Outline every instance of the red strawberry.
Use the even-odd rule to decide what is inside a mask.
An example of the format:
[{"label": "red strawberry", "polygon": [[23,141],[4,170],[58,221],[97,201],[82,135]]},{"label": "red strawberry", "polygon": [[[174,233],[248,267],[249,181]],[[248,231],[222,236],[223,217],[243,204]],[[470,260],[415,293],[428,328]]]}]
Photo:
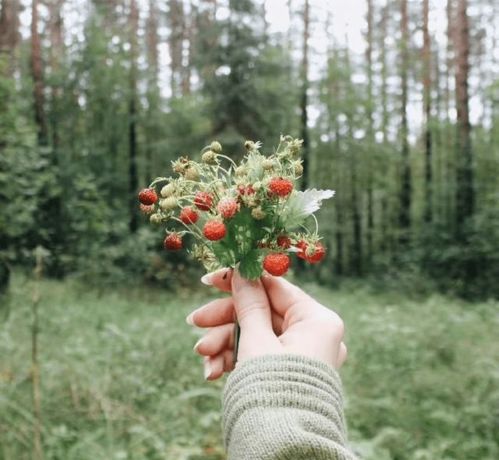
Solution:
[{"label": "red strawberry", "polygon": [[200,191],[196,193],[194,200],[194,205],[199,209],[205,211],[209,211],[213,202],[212,194],[205,192]]},{"label": "red strawberry", "polygon": [[241,195],[250,195],[255,194],[255,190],[252,185],[246,185],[248,186],[240,185],[238,187],[238,193]]},{"label": "red strawberry", "polygon": [[184,208],[183,208],[181,212],[180,213],[180,218],[183,223],[188,225],[196,223],[199,217],[199,215],[192,207],[188,206]]},{"label": "red strawberry", "polygon": [[182,249],[183,243],[182,245],[182,240],[181,236],[177,233],[174,232],[167,235],[164,240],[164,249],[173,251]]},{"label": "red strawberry", "polygon": [[321,261],[325,255],[326,251],[325,247],[319,242],[315,245],[315,246],[311,252],[311,248],[307,249],[306,253],[310,253],[312,254],[306,256],[307,263],[308,262],[312,264],[313,264],[317,263]]},{"label": "red strawberry", "polygon": [[296,248],[300,251],[296,253],[298,257],[304,260],[306,259],[306,250],[308,245],[303,239],[296,244]]},{"label": "red strawberry", "polygon": [[293,189],[293,184],[290,180],[280,177],[278,178],[273,178],[270,182],[268,186],[269,192],[272,195],[276,195],[280,197],[285,197],[289,195]]},{"label": "red strawberry", "polygon": [[287,254],[279,253],[271,253],[266,256],[263,263],[263,266],[266,271],[272,275],[277,276],[281,276],[285,274],[288,270],[290,266],[290,259]]},{"label": "red strawberry", "polygon": [[210,220],[205,223],[203,230],[203,234],[208,240],[215,241],[222,239],[226,234],[226,227],[224,223],[218,220]]},{"label": "red strawberry", "polygon": [[154,205],[146,205],[141,203],[139,207],[141,212],[144,214],[148,215],[152,213],[154,210]]},{"label": "red strawberry", "polygon": [[217,208],[218,211],[223,218],[228,219],[232,218],[237,212],[239,208],[238,203],[232,198],[224,198],[218,203]]},{"label": "red strawberry", "polygon": [[138,198],[141,204],[146,205],[152,205],[156,203],[158,199],[158,198],[157,194],[155,190],[151,188],[145,188],[140,191],[138,195]]},{"label": "red strawberry", "polygon": [[291,240],[288,236],[284,235],[280,235],[277,239],[277,245],[282,248],[285,249],[287,249],[291,247]]}]

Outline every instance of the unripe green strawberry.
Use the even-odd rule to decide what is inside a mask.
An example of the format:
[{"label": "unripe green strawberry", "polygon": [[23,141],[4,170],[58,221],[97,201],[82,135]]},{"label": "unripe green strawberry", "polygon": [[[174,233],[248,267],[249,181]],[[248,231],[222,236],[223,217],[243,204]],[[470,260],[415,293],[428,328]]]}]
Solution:
[{"label": "unripe green strawberry", "polygon": [[180,218],[183,223],[188,225],[196,223],[199,218],[199,214],[191,207],[190,206],[183,208],[180,214]]},{"label": "unripe green strawberry", "polygon": [[213,141],[210,146],[210,149],[216,153],[220,153],[222,151],[222,147],[220,143],[217,141]]},{"label": "unripe green strawberry", "polygon": [[163,186],[160,193],[163,198],[169,197],[170,196],[175,192],[175,188],[174,184],[170,183],[164,186]]},{"label": "unripe green strawberry", "polygon": [[217,210],[224,219],[229,219],[233,217],[237,212],[239,210],[239,206],[235,199],[231,198],[224,198],[219,201],[217,206]]},{"label": "unripe green strawberry", "polygon": [[202,154],[202,160],[204,163],[212,165],[217,163],[216,153],[210,149]]},{"label": "unripe green strawberry", "polygon": [[272,170],[274,166],[274,161],[270,159],[266,159],[262,161],[262,166],[264,170],[269,171],[267,170]]},{"label": "unripe green strawberry", "polygon": [[290,266],[290,259],[287,254],[279,253],[271,253],[266,256],[263,263],[263,268],[270,274],[274,276],[281,276],[285,274],[288,270]]},{"label": "unripe green strawberry", "polygon": [[270,195],[276,195],[280,197],[285,197],[289,195],[293,189],[293,182],[287,179],[281,177],[273,178],[269,183],[268,187]]},{"label": "unripe green strawberry", "polygon": [[151,188],[147,188],[141,190],[138,195],[138,198],[141,204],[146,205],[152,205],[156,203],[158,199],[158,198],[157,194],[155,190]]},{"label": "unripe green strawberry", "polygon": [[194,181],[198,181],[200,177],[199,172],[196,166],[194,166],[190,165],[184,172],[184,177],[188,180]]},{"label": "unripe green strawberry", "polygon": [[206,222],[203,228],[203,233],[206,238],[211,241],[217,241],[223,238],[226,234],[226,227],[224,223],[216,219],[214,219]]},{"label": "unripe green strawberry", "polygon": [[160,200],[159,204],[160,208],[164,211],[168,211],[176,208],[178,204],[178,201],[176,197],[170,196],[170,197]]},{"label": "unripe green strawberry", "polygon": [[167,235],[164,240],[164,247],[166,250],[170,250],[174,251],[182,249],[183,244],[182,243],[182,239],[181,237],[178,233],[174,232]]},{"label": "unripe green strawberry", "polygon": [[162,218],[160,214],[156,213],[154,214],[152,214],[149,219],[152,224],[159,224],[162,222]]},{"label": "unripe green strawberry", "polygon": [[294,168],[294,172],[296,176],[301,176],[303,173],[303,169],[304,171],[301,161],[297,161],[293,163]]},{"label": "unripe green strawberry", "polygon": [[251,214],[253,218],[257,220],[261,220],[265,218],[266,216],[266,214],[261,207],[257,207],[253,209],[252,208]]}]

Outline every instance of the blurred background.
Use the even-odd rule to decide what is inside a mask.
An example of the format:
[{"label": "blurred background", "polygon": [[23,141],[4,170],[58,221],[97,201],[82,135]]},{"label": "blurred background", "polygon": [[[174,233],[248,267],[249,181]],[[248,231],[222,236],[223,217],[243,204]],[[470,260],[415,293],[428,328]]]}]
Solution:
[{"label": "blurred background", "polygon": [[139,214],[136,192],[155,177],[171,175],[170,162],[182,154],[196,158],[204,145],[218,139],[227,155],[240,159],[245,139],[262,140],[264,153],[273,151],[281,133],[304,139],[305,172],[301,187],[334,188],[338,194],[319,213],[328,258],[318,268],[294,271],[295,281],[345,317],[350,358],[343,371],[351,445],[368,460],[499,459],[499,205],[499,3],[486,0],[0,0],[0,460],[43,459],[223,459],[219,400],[222,383],[203,383],[200,362],[190,350],[200,334],[184,325],[185,314],[217,294],[199,287],[200,268],[185,253],[163,254],[163,233]]}]

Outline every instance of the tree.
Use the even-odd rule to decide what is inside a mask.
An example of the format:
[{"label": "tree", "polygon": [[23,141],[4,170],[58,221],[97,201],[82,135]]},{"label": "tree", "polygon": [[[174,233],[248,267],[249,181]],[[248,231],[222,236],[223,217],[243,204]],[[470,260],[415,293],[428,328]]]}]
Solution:
[{"label": "tree", "polygon": [[309,30],[310,26],[310,11],[309,0],[305,0],[303,15],[302,61],[301,66],[301,93],[300,102],[301,124],[301,137],[303,140],[303,165],[305,173],[302,178],[302,189],[306,189],[308,186],[308,181],[307,177],[309,166],[310,149],[309,148],[308,119],[308,97],[309,83],[308,79],[309,67],[309,42],[310,34]]},{"label": "tree", "polygon": [[4,54],[7,55],[9,61],[9,65],[6,69],[7,72],[11,74],[13,73],[15,57],[15,51],[20,41],[19,24],[19,0],[3,0],[1,4],[0,19],[0,60]]},{"label": "tree", "polygon": [[423,0],[423,87],[424,91],[423,95],[424,117],[425,124],[424,129],[425,163],[425,203],[424,220],[429,223],[433,220],[432,165],[432,144],[431,121],[431,50],[430,37],[428,25],[429,17],[429,0]]},{"label": "tree", "polygon": [[138,185],[137,156],[137,60],[138,46],[137,42],[138,26],[138,12],[137,5],[135,0],[131,0],[130,4],[129,21],[130,58],[129,93],[129,104],[128,108],[129,124],[129,130],[128,134],[129,142],[129,212],[130,214],[129,227],[131,233],[136,232],[138,225],[138,216],[136,196]]},{"label": "tree", "polygon": [[454,36],[456,55],[455,81],[456,93],[457,123],[457,154],[456,221],[458,235],[463,236],[463,224],[473,215],[475,203],[475,197],[473,179],[473,162],[471,138],[471,126],[469,116],[469,102],[468,85],[470,45],[469,40],[469,24],[467,12],[467,0],[459,0],[457,4],[456,28]]},{"label": "tree", "polygon": [[401,93],[400,109],[401,117],[400,135],[401,139],[401,160],[400,183],[399,210],[400,242],[403,244],[407,243],[410,237],[412,188],[411,181],[411,170],[409,154],[407,109],[408,97],[408,79],[409,57],[409,34],[408,23],[407,0],[400,0],[400,4],[401,20],[400,25],[401,29],[400,50],[400,71]]},{"label": "tree", "polygon": [[33,83],[33,94],[35,121],[38,128],[38,141],[40,146],[46,146],[48,142],[47,119],[44,104],[44,87],[41,48],[41,41],[38,29],[38,0],[32,0],[31,40],[31,67]]}]

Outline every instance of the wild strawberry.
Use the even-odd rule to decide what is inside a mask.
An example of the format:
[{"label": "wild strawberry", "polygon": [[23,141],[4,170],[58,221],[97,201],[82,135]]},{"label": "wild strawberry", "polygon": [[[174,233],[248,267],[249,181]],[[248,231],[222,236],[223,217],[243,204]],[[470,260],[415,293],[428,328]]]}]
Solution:
[{"label": "wild strawberry", "polygon": [[210,149],[216,153],[220,153],[222,151],[222,147],[220,143],[217,141],[213,141],[210,145]]},{"label": "wild strawberry", "polygon": [[195,181],[196,182],[199,180],[200,176],[198,169],[194,166],[189,166],[189,167],[185,169],[184,176],[187,180]]},{"label": "wild strawberry", "polygon": [[180,213],[180,218],[183,223],[188,225],[196,223],[199,217],[199,215],[192,207],[188,206],[188,207],[183,208],[181,212]]},{"label": "wild strawberry", "polygon": [[284,235],[280,235],[277,239],[277,245],[282,248],[285,249],[287,249],[291,247],[291,240],[288,236]]},{"label": "wild strawberry", "polygon": [[210,220],[206,222],[203,228],[203,233],[205,237],[209,240],[213,241],[217,241],[223,238],[226,234],[226,227],[224,223],[220,221],[215,219],[216,220]]},{"label": "wild strawberry", "polygon": [[209,211],[213,202],[213,200],[212,195],[206,192],[205,192],[200,191],[196,193],[194,200],[194,205],[199,209],[205,211]]},{"label": "wild strawberry", "polygon": [[158,198],[157,194],[155,190],[151,188],[145,188],[140,191],[138,195],[138,198],[141,204],[146,205],[152,205],[156,203],[158,199]]},{"label": "wild strawberry", "polygon": [[169,196],[168,198],[161,199],[159,203],[160,208],[164,211],[169,211],[176,208],[178,204],[178,202],[177,198],[173,196]]},{"label": "wild strawberry", "polygon": [[239,206],[237,202],[232,198],[224,198],[220,200],[217,206],[217,210],[224,219],[229,219],[233,217],[237,213]]},{"label": "wild strawberry", "polygon": [[273,178],[270,182],[268,186],[269,192],[272,195],[276,195],[280,197],[285,197],[289,195],[293,189],[293,184],[290,180],[280,177],[278,178]]},{"label": "wild strawberry", "polygon": [[148,215],[152,213],[154,210],[154,205],[145,205],[141,203],[139,207],[141,212],[144,214]]},{"label": "wild strawberry", "polygon": [[285,274],[288,270],[290,266],[290,259],[287,254],[279,253],[271,253],[266,256],[264,260],[263,265],[264,269],[270,274],[276,276],[281,276]]},{"label": "wild strawberry", "polygon": [[182,240],[181,236],[177,233],[174,232],[167,235],[164,240],[164,249],[174,251],[182,249],[183,243],[182,245]]},{"label": "wild strawberry", "polygon": [[202,161],[207,164],[215,164],[217,163],[217,159],[215,151],[209,150],[202,154]]},{"label": "wild strawberry", "polygon": [[162,187],[161,191],[160,192],[161,196],[164,198],[171,196],[175,191],[175,187],[174,184],[170,183]]},{"label": "wild strawberry", "polygon": [[238,191],[239,195],[253,195],[255,192],[255,190],[252,185],[246,185],[248,186],[240,185],[238,187]]},{"label": "wild strawberry", "polygon": [[296,248],[300,250],[296,253],[299,258],[305,260],[307,256],[306,255],[306,250],[308,245],[304,240],[300,240],[296,245]]},{"label": "wild strawberry", "polygon": [[152,224],[160,224],[162,221],[163,220],[161,215],[158,213],[154,213],[156,214],[152,214],[149,219]]},{"label": "wild strawberry", "polygon": [[313,264],[317,263],[321,261],[325,255],[326,251],[325,247],[319,242],[312,248],[307,248],[306,253],[306,261],[312,264]]}]

